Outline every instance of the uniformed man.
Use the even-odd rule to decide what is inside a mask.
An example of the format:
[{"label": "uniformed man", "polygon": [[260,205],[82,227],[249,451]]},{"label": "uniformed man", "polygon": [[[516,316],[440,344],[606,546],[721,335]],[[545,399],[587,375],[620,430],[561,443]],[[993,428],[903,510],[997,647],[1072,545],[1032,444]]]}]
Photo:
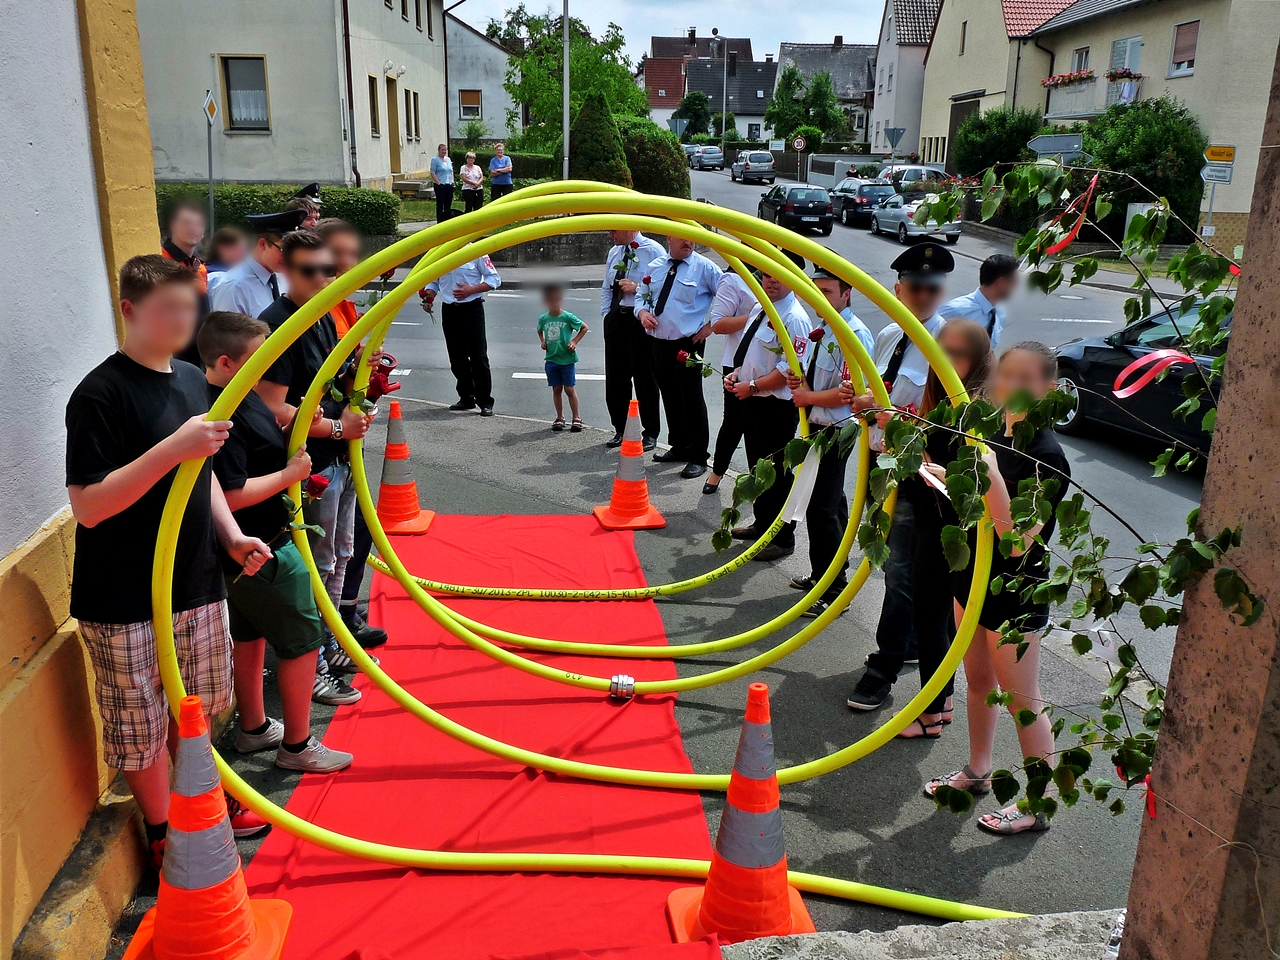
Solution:
[{"label": "uniformed man", "polygon": [[[866,671],[847,700],[848,707],[863,711],[876,709],[883,704],[907,659],[914,659],[914,638],[912,603],[912,556],[914,545],[914,517],[905,497],[898,498],[888,538],[889,558],[884,565],[885,593],[876,637],[877,649],[867,659]],[[943,245],[930,241],[909,248],[890,265],[899,274],[894,294],[935,338],[946,322],[938,311],[944,299],[944,281],[954,268],[954,258]],[[929,367],[926,358],[899,326],[889,323],[875,337],[874,359],[895,407],[914,410],[922,400]],[[869,391],[855,398],[848,386],[842,386],[855,414],[875,404]],[[879,430],[872,433],[873,445],[879,445]]]},{"label": "uniformed man", "polygon": [[286,204],[286,210],[290,211],[299,209],[304,211],[305,216],[301,226],[305,229],[314,229],[319,222],[321,205],[319,183],[313,182],[301,188]]},{"label": "uniformed man", "polygon": [[[198,246],[204,237],[207,225],[205,208],[194,200],[181,200],[174,205],[170,212],[167,225],[168,239],[163,242],[161,252],[165,257],[183,264],[196,273],[199,301],[196,325],[196,332],[209,310],[208,284],[208,272],[204,261],[197,253]],[[199,367],[203,367],[196,344],[196,338],[193,332],[191,344],[177,357]]]},{"label": "uniformed man", "polygon": [[[809,334],[810,348],[802,378],[788,371],[788,383],[797,409],[807,409],[811,432],[825,431],[836,435],[852,416],[850,407],[841,396],[841,383],[849,379],[850,361],[846,358],[831,326],[824,321]],[[848,523],[848,503],[845,491],[845,479],[849,451],[842,455],[834,443],[822,453],[806,513],[811,573],[808,577],[792,578],[791,587],[808,591],[819,580],[834,560]],[[814,283],[834,309],[840,314],[869,353],[875,348],[869,328],[852,312],[850,305],[851,285],[843,279],[819,267],[813,275]],[[813,618],[821,614],[847,585],[847,558],[835,581],[803,616]]]},{"label": "uniformed man", "polygon": [[[721,372],[726,378],[734,367],[733,360],[747,324],[759,306],[755,295],[744,280],[734,270],[727,270],[721,275],[709,317],[712,332],[724,336],[725,340],[722,355]],[[744,435],[743,403],[734,392],[726,388],[722,392],[723,407],[721,424],[717,433],[713,452],[711,473],[703,487],[703,495],[709,495],[716,492]]]},{"label": "uniformed man", "polygon": [[661,427],[658,384],[654,376],[651,350],[645,330],[635,315],[636,292],[643,277],[648,276],[652,262],[666,254],[661,245],[637,231],[617,230],[609,232],[614,244],[607,257],[600,295],[600,310],[603,321],[606,403],[615,434],[605,445],[609,448],[621,447],[633,390],[639,405],[644,451],[655,448]]},{"label": "uniformed man", "polygon": [[[800,417],[786,380],[790,369],[784,348],[763,307],[757,305],[733,357],[733,369],[724,379],[724,386],[741,401],[747,459],[752,470],[764,456],[774,459],[776,481],[753,502],[753,522],[733,529],[733,538],[756,540],[776,521],[784,506],[792,484],[792,474],[784,462],[783,449],[795,435]],[[798,299],[780,280],[763,273],[760,285],[775,307],[802,365],[807,361],[812,344],[808,337],[810,321]],[[753,558],[765,563],[794,553],[795,522],[786,523],[770,543]],[[787,253],[804,270],[805,261]]]},{"label": "uniformed man", "polygon": [[[648,275],[642,278],[638,296],[642,305],[637,315],[650,339],[653,366],[667,421],[670,450],[654,456],[655,462],[685,462],[680,475],[688,480],[705,474],[710,442],[707,410],[702,388],[702,373],[698,366],[711,327],[706,318],[715,295],[721,271],[712,261],[696,252],[694,242],[678,237],[668,236],[668,254],[652,261]],[[684,352],[695,364],[691,366],[678,356]]]},{"label": "uniformed man", "polygon": [[978,288],[970,294],[958,297],[946,303],[938,311],[947,320],[960,318],[973,320],[981,324],[989,335],[993,351],[997,348],[1000,336],[1006,321],[1006,311],[1005,304],[1016,291],[1019,283],[1019,264],[1014,257],[1004,254],[995,254],[984,260],[980,267]]},{"label": "uniformed man", "polygon": [[492,382],[485,326],[484,294],[500,287],[501,279],[490,258],[486,255],[463,265],[432,282],[420,291],[423,309],[430,313],[438,296],[442,303],[441,326],[444,335],[452,373],[455,377],[459,400],[450,406],[449,410],[464,411],[479,407],[480,416],[493,416]]},{"label": "uniformed man", "polygon": [[284,266],[280,244],[284,236],[300,227],[306,213],[300,209],[245,217],[255,235],[255,244],[247,258],[227,272],[211,294],[211,309],[237,312],[257,318],[288,289],[280,274]]}]

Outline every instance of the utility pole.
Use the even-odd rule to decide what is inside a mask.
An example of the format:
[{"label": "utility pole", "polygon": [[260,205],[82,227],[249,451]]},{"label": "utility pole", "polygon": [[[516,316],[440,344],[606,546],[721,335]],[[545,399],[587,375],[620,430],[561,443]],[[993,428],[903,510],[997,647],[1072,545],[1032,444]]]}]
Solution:
[{"label": "utility pole", "polygon": [[569,0],[564,0],[562,18],[563,36],[562,134],[563,152],[563,160],[562,179],[569,180],[570,156],[569,146],[570,140],[570,38],[569,15]]},{"label": "utility pole", "polygon": [[717,47],[723,59],[722,109],[721,114],[721,141],[720,145],[722,156],[724,155],[726,143],[727,119],[727,77],[728,55],[726,38],[718,37],[718,28],[712,28],[713,42]]}]

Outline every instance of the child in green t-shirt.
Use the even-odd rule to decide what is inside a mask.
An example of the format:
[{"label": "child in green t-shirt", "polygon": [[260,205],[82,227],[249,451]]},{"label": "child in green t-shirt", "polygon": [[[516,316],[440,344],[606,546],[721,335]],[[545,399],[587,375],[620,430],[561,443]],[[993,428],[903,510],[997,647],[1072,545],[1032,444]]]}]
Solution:
[{"label": "child in green t-shirt", "polygon": [[576,347],[588,331],[587,325],[577,317],[563,310],[563,289],[558,285],[548,285],[543,288],[543,300],[546,311],[538,320],[537,330],[540,342],[546,354],[545,369],[547,380],[552,389],[556,418],[552,425],[554,431],[563,431],[566,425],[563,415],[563,396],[568,396],[572,417],[571,432],[580,432],[583,428],[576,389]]}]

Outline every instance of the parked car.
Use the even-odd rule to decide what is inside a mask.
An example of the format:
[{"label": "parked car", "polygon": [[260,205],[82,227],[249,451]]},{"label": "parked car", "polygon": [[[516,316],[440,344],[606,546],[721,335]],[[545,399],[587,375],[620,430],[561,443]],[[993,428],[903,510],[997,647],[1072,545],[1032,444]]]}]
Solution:
[{"label": "parked car", "polygon": [[[1184,379],[1208,374],[1213,359],[1227,349],[1227,339],[1208,354],[1195,356],[1196,363],[1180,363],[1170,366],[1166,375],[1150,383],[1131,396],[1122,399],[1114,396],[1116,377],[1134,361],[1156,350],[1180,347],[1180,332],[1185,333],[1195,324],[1197,307],[1185,314],[1159,313],[1104,336],[1073,339],[1057,347],[1060,389],[1077,397],[1076,409],[1055,426],[1060,433],[1075,434],[1083,432],[1087,423],[1097,423],[1167,443],[1171,435],[1192,447],[1207,452],[1212,436],[1201,429],[1201,414],[1183,420],[1172,413],[1185,399],[1182,387]],[[1232,319],[1229,315],[1221,325],[1229,333]]]},{"label": "parked car", "polygon": [[835,216],[843,225],[852,226],[859,222],[866,222],[870,218],[873,208],[886,198],[896,193],[895,188],[886,181],[847,178],[838,184],[832,192],[832,198],[835,209]]},{"label": "parked car", "polygon": [[749,180],[753,180],[772,184],[775,180],[775,162],[771,153],[762,151],[745,151],[740,151],[730,167],[731,175],[731,180],[739,180],[745,183]]},{"label": "parked car", "polygon": [[682,144],[686,157],[687,162],[691,158],[692,154],[698,149],[698,145],[694,144]]},{"label": "parked car", "polygon": [[702,170],[713,169],[724,170],[724,155],[718,146],[698,146],[689,157],[690,168]]},{"label": "parked car", "polygon": [[895,233],[902,244],[909,244],[913,238],[943,236],[948,243],[958,243],[962,227],[958,220],[940,226],[932,221],[923,225],[915,223],[913,215],[923,198],[907,200],[902,195],[894,193],[872,208],[870,226],[872,234],[886,232]]},{"label": "parked car", "polygon": [[833,204],[825,188],[808,184],[779,184],[762,194],[758,207],[758,217],[792,229],[819,228],[824,235],[831,235],[834,218]]},{"label": "parked car", "polygon": [[883,164],[877,175],[878,179],[887,180],[900,184],[908,184],[923,180],[951,179],[942,166],[922,164]]}]

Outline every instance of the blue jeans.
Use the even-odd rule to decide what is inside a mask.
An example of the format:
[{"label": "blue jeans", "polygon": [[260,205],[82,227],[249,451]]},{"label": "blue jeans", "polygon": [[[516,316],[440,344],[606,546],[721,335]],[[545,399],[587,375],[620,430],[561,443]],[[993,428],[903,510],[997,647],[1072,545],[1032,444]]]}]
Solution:
[{"label": "blue jeans", "polygon": [[339,462],[331,465],[320,473],[331,481],[321,498],[311,501],[303,508],[306,522],[319,526],[326,534],[322,537],[310,532],[308,538],[318,571],[335,606],[341,602],[347,564],[353,552],[355,515],[357,506],[355,489],[349,464]]},{"label": "blue jeans", "polygon": [[883,566],[885,590],[881,614],[876,634],[877,650],[867,658],[868,669],[891,683],[895,681],[901,671],[909,650],[914,651],[916,645],[912,597],[915,527],[914,510],[900,492],[888,536],[889,558]]}]

